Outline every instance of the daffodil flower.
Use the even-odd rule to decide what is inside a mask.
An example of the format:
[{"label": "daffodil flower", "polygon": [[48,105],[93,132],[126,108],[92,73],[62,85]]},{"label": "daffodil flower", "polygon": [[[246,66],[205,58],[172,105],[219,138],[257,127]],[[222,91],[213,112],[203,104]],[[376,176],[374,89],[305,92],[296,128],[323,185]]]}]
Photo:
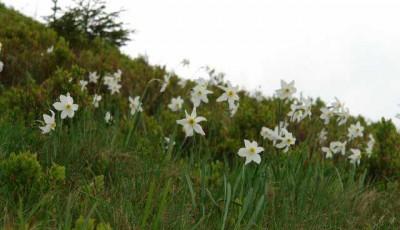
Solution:
[{"label": "daffodil flower", "polygon": [[281,130],[282,133],[280,139],[279,138],[280,143],[277,143],[276,146],[277,148],[282,149],[283,149],[284,152],[286,152],[288,151],[290,146],[295,144],[296,140],[297,139],[293,137],[292,133],[289,132],[285,129]]},{"label": "daffodil flower", "polygon": [[369,140],[367,144],[366,153],[369,159],[372,156],[373,150],[375,144],[375,140],[372,134],[369,135]]},{"label": "daffodil flower", "polygon": [[51,115],[52,116],[46,115],[48,114],[43,114],[43,118],[45,125],[41,127],[38,127],[42,130],[42,134],[46,134],[52,131],[53,130],[55,130],[56,126],[55,117],[55,113],[51,110],[50,109]]},{"label": "daffodil flower", "polygon": [[217,102],[228,101],[228,102],[230,109],[234,107],[235,107],[235,102],[240,100],[239,99],[238,90],[239,90],[238,87],[232,87],[230,83],[228,81],[227,86],[228,87],[221,86],[217,86],[220,88],[225,91],[221,96],[217,98]]},{"label": "daffodil flower", "polygon": [[326,153],[325,154],[325,156],[328,160],[329,159],[333,157],[333,153],[331,149],[327,147],[322,147],[322,152]]},{"label": "daffodil flower", "polygon": [[182,109],[182,107],[184,100],[179,96],[175,98],[172,98],[170,103],[167,107],[171,109],[171,111],[176,112]]},{"label": "daffodil flower", "polygon": [[68,95],[60,95],[60,101],[53,104],[53,106],[57,111],[61,111],[61,119],[64,119],[68,117],[71,118],[73,118],[75,113],[78,109],[78,105],[76,103],[75,105],[72,97],[71,97],[69,93],[66,94]]},{"label": "daffodil flower", "polygon": [[186,135],[186,137],[190,137],[194,135],[194,132],[204,136],[205,134],[202,128],[199,124],[200,122],[205,121],[206,121],[206,118],[200,116],[198,117],[197,118],[196,109],[195,107],[190,115],[185,111],[186,118],[179,120],[177,120],[177,124],[179,124],[183,126],[183,129]]},{"label": "daffodil flower", "polygon": [[142,105],[140,101],[140,97],[138,96],[137,96],[134,98],[133,98],[129,96],[129,101],[130,113],[131,115],[135,115],[138,112],[142,112],[143,110]]},{"label": "daffodil flower", "polygon": [[358,149],[351,149],[349,150],[353,153],[347,158],[349,159],[351,164],[355,165],[359,165],[360,163],[361,155],[361,151]]},{"label": "daffodil flower", "polygon": [[110,112],[106,112],[105,117],[104,118],[106,123],[109,124],[111,121],[112,123],[113,118]]},{"label": "daffodil flower", "polygon": [[199,84],[192,89],[191,96],[191,100],[194,106],[194,107],[198,107],[201,103],[201,102],[208,103],[209,99],[208,101],[207,95],[210,94],[212,94],[212,91],[207,90],[206,86]]},{"label": "daffodil flower", "polygon": [[353,123],[348,129],[348,136],[349,140],[352,140],[358,137],[362,137],[363,135],[364,128],[365,127],[361,126],[360,122],[358,122],[354,125]]},{"label": "daffodil flower", "polygon": [[97,84],[95,83],[97,83],[100,76],[96,74],[98,73],[96,72],[90,72],[89,75],[89,82]]},{"label": "daffodil flower", "polygon": [[79,83],[81,87],[81,91],[85,91],[88,84],[88,81],[84,80],[80,80]]},{"label": "daffodil flower", "polygon": [[165,92],[166,89],[169,84],[171,76],[168,72],[167,74],[164,75],[164,79],[162,83],[162,85],[160,91],[161,93]]},{"label": "daffodil flower", "polygon": [[345,155],[346,153],[346,146],[347,142],[343,142],[337,141],[336,142],[332,142],[330,143],[330,147],[333,153],[337,154],[340,153],[341,155]]},{"label": "daffodil flower", "polygon": [[276,89],[276,93],[278,97],[279,98],[283,100],[287,99],[291,99],[293,95],[294,94],[298,91],[297,90],[294,85],[295,83],[295,81],[291,81],[290,83],[285,82],[287,81],[281,80],[281,88],[277,90]]},{"label": "daffodil flower", "polygon": [[251,141],[247,140],[244,140],[245,146],[244,148],[240,148],[238,152],[238,155],[241,157],[245,157],[245,165],[246,165],[251,162],[256,162],[254,163],[260,164],[261,160],[261,156],[258,154],[264,151],[264,149],[263,147],[259,147],[256,141],[249,142]]},{"label": "daffodil flower", "polygon": [[99,103],[102,99],[102,96],[100,95],[95,94],[93,97],[93,99],[92,104],[93,104],[95,108],[98,108],[99,107]]}]

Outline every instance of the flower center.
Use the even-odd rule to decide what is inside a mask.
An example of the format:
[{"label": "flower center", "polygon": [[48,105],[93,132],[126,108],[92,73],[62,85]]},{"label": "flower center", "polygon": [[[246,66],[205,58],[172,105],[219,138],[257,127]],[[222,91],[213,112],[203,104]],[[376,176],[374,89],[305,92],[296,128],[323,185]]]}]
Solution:
[{"label": "flower center", "polygon": [[228,91],[228,96],[230,97],[234,96],[234,92],[232,91]]},{"label": "flower center", "polygon": [[189,124],[193,126],[195,124],[195,120],[193,118],[189,118],[188,121]]},{"label": "flower center", "polygon": [[65,108],[67,109],[65,110],[71,110],[72,109],[72,105],[70,104],[66,104]]},{"label": "flower center", "polygon": [[249,150],[250,155],[251,154],[255,154],[256,153],[256,149],[254,147],[250,147]]},{"label": "flower center", "polygon": [[56,128],[56,123],[52,123],[51,126],[52,129]]}]

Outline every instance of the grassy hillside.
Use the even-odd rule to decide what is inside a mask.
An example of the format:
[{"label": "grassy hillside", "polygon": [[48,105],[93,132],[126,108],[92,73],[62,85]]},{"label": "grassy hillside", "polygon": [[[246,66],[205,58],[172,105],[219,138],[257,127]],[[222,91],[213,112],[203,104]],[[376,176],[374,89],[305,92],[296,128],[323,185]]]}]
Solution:
[{"label": "grassy hillside", "polygon": [[[309,107],[310,115],[296,123],[287,115],[296,104],[306,102],[300,98],[285,100],[275,97],[257,98],[244,91],[238,92],[240,105],[233,117],[227,102],[217,102],[227,84],[221,81],[202,87],[214,93],[208,95],[209,102],[198,105],[197,114],[207,120],[200,123],[205,135],[197,133],[188,137],[177,122],[185,117],[185,110],[192,113],[191,91],[203,83],[188,81],[184,87],[179,77],[165,71],[166,67],[149,65],[145,58],[130,59],[114,47],[99,39],[92,41],[84,40],[73,48],[67,41],[45,26],[5,7],[0,4],[0,40],[2,44],[0,59],[5,65],[0,75],[0,207],[0,225],[3,229],[397,229],[400,224],[400,136],[391,121],[383,119],[379,122],[368,124],[363,117],[351,117],[342,125],[338,124],[338,115],[333,115],[327,124],[321,117],[321,110],[332,105],[315,99]],[[277,131],[286,130],[297,139],[286,151],[278,146],[285,137],[277,138],[278,145],[259,134],[264,126],[273,129],[283,120],[288,126]],[[263,149],[260,165],[254,162],[246,164],[238,149],[244,148],[244,139],[256,141]],[[68,92],[79,108],[66,119],[54,104]],[[321,148],[330,146],[332,142],[346,142],[344,155],[338,152],[327,158]],[[173,112],[168,106],[173,97],[183,97],[183,108]],[[348,138],[349,130],[358,122],[364,129],[361,136]],[[46,127],[42,114],[51,115],[50,109],[55,112],[53,125]],[[91,82],[82,87],[95,70],[99,78],[97,83]],[[353,162],[355,148],[361,151],[360,164]],[[95,95],[102,95],[97,107],[93,102]],[[109,88],[120,86],[120,92],[112,93]],[[215,80],[219,75],[209,70],[210,78]],[[322,130],[327,131],[326,138],[319,138]],[[112,120],[106,121],[106,113],[110,113]],[[133,99],[139,95],[138,101],[129,101],[129,96]],[[376,142],[371,148],[371,142],[370,134]],[[166,82],[165,75],[172,77]],[[165,85],[165,92],[159,91]],[[46,129],[51,132],[43,134]]]}]

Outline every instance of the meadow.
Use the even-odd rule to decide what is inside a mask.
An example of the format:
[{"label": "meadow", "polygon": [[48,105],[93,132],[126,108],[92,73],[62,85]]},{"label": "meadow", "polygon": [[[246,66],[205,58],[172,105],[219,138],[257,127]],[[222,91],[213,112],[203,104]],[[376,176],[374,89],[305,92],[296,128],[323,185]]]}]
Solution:
[{"label": "meadow", "polygon": [[[209,67],[199,68],[197,80],[185,80],[164,66],[149,65],[146,57],[131,58],[101,38],[90,40],[79,36],[72,42],[67,40],[48,27],[0,4],[0,229],[95,229],[99,230],[120,229],[400,229],[400,135],[390,118],[372,122],[360,116],[355,117],[350,114],[351,109],[337,98],[327,103],[317,98],[303,97],[294,82],[281,81],[281,87],[268,95],[257,92],[247,92],[225,80],[225,75]],[[185,59],[178,68],[184,68],[191,63]]]}]

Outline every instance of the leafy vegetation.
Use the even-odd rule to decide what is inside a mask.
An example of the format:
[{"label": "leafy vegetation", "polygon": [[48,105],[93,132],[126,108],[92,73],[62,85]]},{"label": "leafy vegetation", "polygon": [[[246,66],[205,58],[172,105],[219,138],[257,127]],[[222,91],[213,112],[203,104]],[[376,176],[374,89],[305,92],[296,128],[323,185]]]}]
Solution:
[{"label": "leafy vegetation", "polygon": [[[392,121],[383,119],[369,126],[363,117],[349,117],[345,125],[339,126],[335,116],[327,123],[320,117],[322,108],[328,108],[322,100],[314,100],[310,109],[311,115],[298,122],[287,122],[287,127],[296,139],[295,144],[290,144],[287,152],[260,136],[261,127],[274,127],[284,120],[288,120],[292,105],[302,100],[285,100],[274,97],[262,98],[251,96],[248,92],[238,91],[240,105],[231,117],[236,102],[216,102],[220,95],[229,91],[221,76],[211,69],[205,70],[216,83],[205,88],[212,91],[208,96],[209,103],[199,102],[196,117],[201,116],[208,120],[199,122],[205,135],[196,129],[190,138],[177,121],[185,117],[184,110],[193,111],[191,89],[203,92],[198,82],[182,82],[176,74],[166,72],[166,66],[150,66],[144,57],[132,59],[124,55],[108,40],[97,37],[83,42],[66,39],[59,33],[0,4],[0,41],[2,45],[0,60],[5,64],[0,76],[0,200],[0,226],[4,229],[254,229],[397,229],[400,224],[400,186],[400,137]],[[360,165],[352,164],[346,156],[336,153],[328,160],[321,150],[333,141],[347,141],[347,149],[362,149]],[[255,140],[262,149],[260,164],[252,162],[248,164],[238,154],[244,139]],[[62,111],[67,110],[68,99],[58,97],[68,93],[73,99],[73,103],[79,106],[70,117],[62,118]],[[363,136],[354,136],[348,141],[348,128],[357,123],[365,129]],[[365,153],[369,138],[372,134],[376,142],[369,158]],[[184,100],[179,110],[179,100],[169,107],[171,99],[179,96]],[[42,120],[43,113],[52,116],[48,109],[54,110],[54,119]],[[326,138],[321,140],[320,133],[324,128],[327,132]],[[102,97],[94,106],[95,94]]]}]

